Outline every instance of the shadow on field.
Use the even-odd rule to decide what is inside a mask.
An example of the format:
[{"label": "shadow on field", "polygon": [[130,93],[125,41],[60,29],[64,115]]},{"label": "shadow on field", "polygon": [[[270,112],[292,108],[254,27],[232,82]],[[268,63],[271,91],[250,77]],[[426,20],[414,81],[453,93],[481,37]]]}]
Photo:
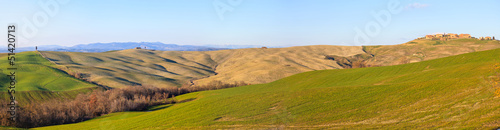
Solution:
[{"label": "shadow on field", "polygon": [[160,106],[156,107],[158,106],[154,106],[146,111],[150,112],[148,111],[154,111],[164,109],[169,107],[173,105],[172,104],[169,104]]},{"label": "shadow on field", "polygon": [[197,98],[188,98],[190,99],[186,99],[178,102],[178,103],[182,103],[192,101],[196,99]]},{"label": "shadow on field", "polygon": [[173,104],[169,104],[156,106],[153,106],[146,111],[150,112],[148,111],[154,111],[158,110],[165,109],[174,105],[175,104],[179,103],[183,103],[195,100],[197,98],[188,98],[190,99],[186,99]]}]

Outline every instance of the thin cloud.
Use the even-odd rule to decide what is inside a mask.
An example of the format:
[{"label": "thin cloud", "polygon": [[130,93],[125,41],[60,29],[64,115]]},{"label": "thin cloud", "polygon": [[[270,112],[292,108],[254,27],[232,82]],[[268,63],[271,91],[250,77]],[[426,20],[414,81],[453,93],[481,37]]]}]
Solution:
[{"label": "thin cloud", "polygon": [[416,3],[415,1],[415,3],[411,3],[406,6],[405,7],[406,10],[412,9],[416,9],[425,8],[429,6],[429,4]]}]

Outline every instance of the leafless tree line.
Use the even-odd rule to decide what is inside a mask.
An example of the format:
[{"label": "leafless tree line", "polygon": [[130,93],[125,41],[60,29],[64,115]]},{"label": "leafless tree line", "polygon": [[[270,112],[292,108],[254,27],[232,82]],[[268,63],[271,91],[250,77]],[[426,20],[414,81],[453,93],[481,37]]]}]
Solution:
[{"label": "leafless tree line", "polygon": [[78,95],[74,100],[52,100],[41,103],[31,103],[24,106],[18,106],[15,122],[9,120],[10,115],[7,113],[8,107],[8,101],[0,101],[0,125],[5,126],[10,126],[24,128],[29,128],[80,122],[114,112],[131,111],[142,111],[147,110],[148,107],[158,105],[175,103],[178,102],[174,97],[183,94],[199,91],[220,89],[240,86],[249,84],[242,82],[230,84],[219,81],[215,81],[205,85],[199,86],[181,87],[159,88],[151,86],[133,86],[113,89],[105,91],[94,91],[91,93]]}]

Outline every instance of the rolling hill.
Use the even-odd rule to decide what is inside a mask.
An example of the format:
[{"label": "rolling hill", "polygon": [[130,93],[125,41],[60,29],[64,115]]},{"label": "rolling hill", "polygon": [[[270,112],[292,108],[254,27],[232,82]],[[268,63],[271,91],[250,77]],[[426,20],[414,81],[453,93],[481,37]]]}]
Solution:
[{"label": "rolling hill", "polygon": [[[290,47],[286,48],[256,48],[210,51],[157,51],[142,49],[133,49],[100,53],[57,52],[43,51],[42,53],[55,63],[68,68],[73,71],[84,74],[88,80],[112,87],[117,87],[139,85],[150,85],[160,87],[191,85],[204,85],[214,81],[222,81],[227,83],[240,82],[255,84],[268,83],[298,73],[316,70],[335,69],[341,69],[347,67],[340,64],[355,64],[353,63],[343,63],[346,61],[350,62],[357,61],[364,66],[386,66],[417,62],[450,56],[473,52],[500,48],[500,42],[495,40],[457,39],[444,41],[420,39],[397,45],[379,46],[365,46],[361,47],[349,46],[330,46],[326,45]],[[344,62],[331,58],[327,56],[341,57]]]},{"label": "rolling hill", "polygon": [[288,76],[306,71],[342,68],[333,61],[324,59],[324,55],[335,55],[348,56],[363,53],[361,47],[333,46],[306,46],[302,47],[278,48],[268,48],[270,49],[258,48],[212,51],[157,51],[142,49],[133,49],[100,53],[57,52],[49,52],[45,51],[41,52],[50,60],[59,65],[64,66],[75,72],[84,74],[86,78],[97,83],[112,87],[118,87],[138,85],[150,85],[158,87],[179,86],[190,83],[193,79],[196,84],[205,84],[215,80],[223,81],[229,83],[242,81],[253,84],[270,82]]},{"label": "rolling hill", "polygon": [[367,60],[367,64],[371,65],[380,66],[396,65],[401,64],[418,62],[433,59],[445,57],[455,55],[473,52],[495,49],[500,47],[500,41],[494,40],[463,39],[452,39],[444,41],[438,40],[416,39],[418,40],[413,40],[406,43],[397,45],[381,46],[365,46],[364,50],[369,53],[374,55],[374,57]]},{"label": "rolling hill", "polygon": [[[16,60],[15,62],[17,67],[16,74],[16,96],[19,102],[23,104],[35,100],[45,100],[53,98],[70,98],[76,96],[77,93],[88,92],[92,90],[97,89],[96,85],[79,80],[67,74],[66,72],[59,70],[57,66],[51,63],[40,55],[38,52],[24,52],[16,54]],[[2,74],[0,76],[0,92],[5,94],[0,94],[0,99],[8,99],[7,88],[9,86],[10,80],[7,76],[11,71],[7,69],[9,65],[6,55],[2,55],[1,59],[6,59],[0,61],[0,70]]]},{"label": "rolling hill", "polygon": [[43,127],[39,129],[195,129],[209,129],[232,128],[259,129],[277,128],[300,129],[312,128],[316,129],[331,128],[355,129],[362,128],[409,129],[435,129],[439,128],[454,129],[491,129],[499,127],[500,117],[500,100],[495,93],[498,87],[491,84],[492,79],[499,78],[500,49],[471,53],[415,63],[392,66],[361,68],[311,71],[290,76],[270,83],[254,85],[211,91],[205,91],[178,96],[177,99],[187,101],[177,104],[154,107],[151,112],[127,112],[115,113],[80,123]]}]

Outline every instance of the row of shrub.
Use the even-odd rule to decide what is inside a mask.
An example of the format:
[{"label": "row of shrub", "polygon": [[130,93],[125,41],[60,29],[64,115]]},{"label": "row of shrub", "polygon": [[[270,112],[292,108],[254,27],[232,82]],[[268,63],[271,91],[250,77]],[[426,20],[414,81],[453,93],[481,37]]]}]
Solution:
[{"label": "row of shrub", "polygon": [[52,100],[41,103],[33,103],[23,106],[17,106],[16,117],[15,122],[9,120],[10,115],[7,112],[9,106],[7,101],[0,101],[0,125],[25,128],[29,128],[80,122],[114,112],[131,111],[140,111],[147,110],[148,107],[158,105],[176,103],[175,96],[187,93],[206,90],[213,90],[247,85],[249,85],[243,82],[230,84],[219,81],[215,81],[206,85],[200,86],[160,88],[149,86],[134,86],[112,89],[104,91],[95,91],[91,93],[78,95],[74,100]]},{"label": "row of shrub", "polygon": [[371,65],[367,64],[367,61],[372,58],[373,58],[373,55],[366,53],[362,53],[364,54],[358,54],[353,56],[345,57],[334,55],[325,55],[325,59],[332,60],[336,61],[338,65],[344,68],[359,68],[372,67],[376,65]]}]

